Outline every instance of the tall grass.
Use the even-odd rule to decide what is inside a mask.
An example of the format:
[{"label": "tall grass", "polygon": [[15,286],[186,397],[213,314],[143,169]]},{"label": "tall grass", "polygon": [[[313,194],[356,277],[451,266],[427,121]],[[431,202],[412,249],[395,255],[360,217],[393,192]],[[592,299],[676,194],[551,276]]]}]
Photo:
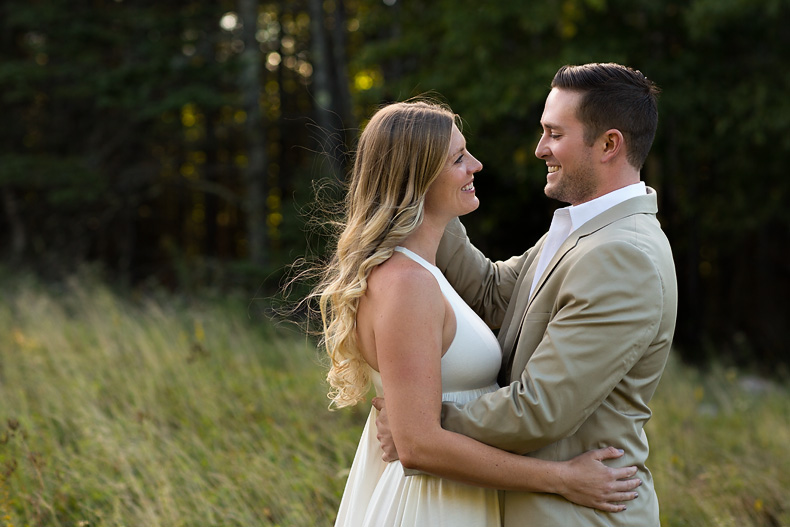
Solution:
[{"label": "tall grass", "polygon": [[203,302],[151,297],[125,301],[100,284],[75,279],[57,289],[45,289],[32,280],[3,284],[0,312],[0,525],[46,526],[211,526],[325,525],[331,523],[359,432],[360,412],[328,412],[321,366],[314,346],[303,338],[281,334],[248,313],[248,299]]},{"label": "tall grass", "polygon": [[[0,276],[0,512],[0,526],[331,526],[367,408],[328,412],[323,368],[314,344],[297,333],[275,330],[252,310],[245,297],[191,299],[154,295],[127,298],[86,277],[47,287],[31,278]],[[672,362],[659,390],[649,431],[652,449],[650,462],[656,478],[662,509],[662,526],[790,526],[790,405],[787,388],[766,384],[755,394],[745,388],[744,376],[735,370],[716,369],[704,375]]]},{"label": "tall grass", "polygon": [[653,417],[647,427],[651,448],[649,465],[654,473],[661,507],[662,525],[698,527],[790,526],[790,392],[786,383],[771,382],[744,374],[733,368],[714,367],[704,374],[672,362],[661,383],[652,405]]}]

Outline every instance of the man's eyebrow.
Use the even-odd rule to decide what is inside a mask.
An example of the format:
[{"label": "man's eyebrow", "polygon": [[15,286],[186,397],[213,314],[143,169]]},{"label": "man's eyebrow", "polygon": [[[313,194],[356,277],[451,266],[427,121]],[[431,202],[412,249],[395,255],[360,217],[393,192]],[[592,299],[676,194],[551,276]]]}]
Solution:
[{"label": "man's eyebrow", "polygon": [[560,130],[563,128],[562,127],[556,124],[549,122],[541,122],[541,126],[544,128],[551,129]]}]

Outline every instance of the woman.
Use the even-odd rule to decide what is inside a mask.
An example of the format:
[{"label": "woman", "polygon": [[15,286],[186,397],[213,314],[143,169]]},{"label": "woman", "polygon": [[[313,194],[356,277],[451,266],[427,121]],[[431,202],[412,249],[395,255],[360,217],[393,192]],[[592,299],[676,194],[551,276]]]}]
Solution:
[{"label": "woman", "polygon": [[[355,404],[364,398],[372,381],[378,395],[386,397],[390,424],[401,462],[383,463],[375,435],[376,410],[372,408],[347,481],[336,525],[361,526],[427,525],[500,526],[498,489],[558,493],[574,502],[608,511],[623,510],[622,501],[633,499],[638,480],[617,481],[635,475],[636,467],[610,469],[599,462],[622,455],[613,448],[589,452],[562,464],[514,455],[440,428],[441,400],[465,402],[495,388],[502,354],[494,335],[457,294],[434,265],[437,248],[445,227],[451,220],[478,208],[473,179],[482,166],[467,150],[457,117],[447,108],[430,102],[393,103],[376,112],[360,137],[346,203],[346,220],[323,284],[316,289],[323,320],[324,342],[332,364],[328,375],[333,403],[337,408]],[[438,467],[450,468],[454,481],[428,475]],[[428,474],[404,477],[403,467],[415,469]]]}]

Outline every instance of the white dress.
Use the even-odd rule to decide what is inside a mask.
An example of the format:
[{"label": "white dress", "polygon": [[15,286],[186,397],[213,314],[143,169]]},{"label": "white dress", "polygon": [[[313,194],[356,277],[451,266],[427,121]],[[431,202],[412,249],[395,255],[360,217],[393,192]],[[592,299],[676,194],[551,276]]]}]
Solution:
[{"label": "white dress", "polygon": [[[464,484],[428,475],[405,476],[400,462],[384,463],[376,434],[377,409],[372,408],[361,437],[344,491],[335,525],[341,527],[497,527],[501,525],[499,495],[498,491]],[[465,403],[497,388],[496,379],[501,363],[501,351],[495,336],[486,325],[459,296],[437,268],[407,249],[399,247],[395,249],[429,270],[436,278],[444,295],[454,311],[457,323],[456,336],[441,361],[443,400]],[[381,377],[371,369],[373,382],[377,395],[382,393]]]}]

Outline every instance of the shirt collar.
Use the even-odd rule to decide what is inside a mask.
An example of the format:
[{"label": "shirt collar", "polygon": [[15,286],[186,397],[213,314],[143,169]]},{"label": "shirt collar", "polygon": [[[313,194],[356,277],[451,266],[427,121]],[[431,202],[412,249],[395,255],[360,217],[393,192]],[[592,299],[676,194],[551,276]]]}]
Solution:
[{"label": "shirt collar", "polygon": [[645,195],[647,192],[645,183],[641,180],[640,182],[626,186],[579,205],[566,207],[569,213],[571,224],[571,233],[590,220],[609,209],[631,198]]}]

